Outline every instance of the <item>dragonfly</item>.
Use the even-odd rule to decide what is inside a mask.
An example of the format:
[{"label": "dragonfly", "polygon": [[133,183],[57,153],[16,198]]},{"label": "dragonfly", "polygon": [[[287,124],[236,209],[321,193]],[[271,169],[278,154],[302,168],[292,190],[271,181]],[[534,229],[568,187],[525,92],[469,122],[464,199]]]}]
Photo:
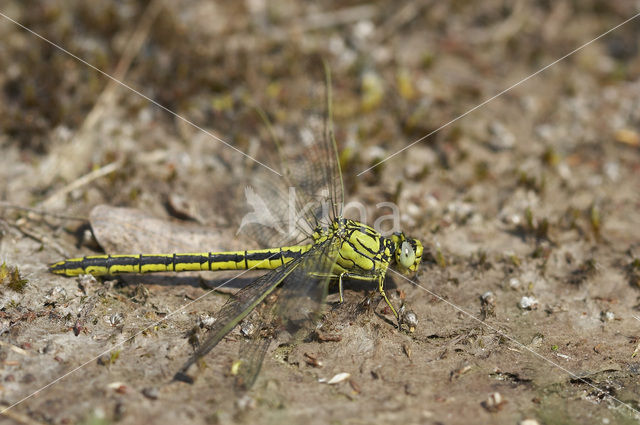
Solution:
[{"label": "dragonfly", "polygon": [[[191,368],[196,365],[231,331],[259,311],[257,324],[241,350],[240,361],[234,364],[233,372],[236,376],[236,388],[250,388],[256,379],[269,345],[279,331],[285,330],[294,336],[308,334],[317,323],[331,282],[338,283],[339,302],[343,302],[343,281],[358,280],[373,284],[394,315],[399,328],[404,324],[415,325],[415,316],[404,314],[404,306],[396,308],[385,293],[385,278],[390,267],[406,275],[416,274],[422,257],[423,245],[419,240],[398,232],[385,236],[371,226],[342,217],[344,196],[341,170],[331,117],[331,85],[329,69],[325,66],[325,85],[326,99],[322,122],[312,139],[294,154],[284,155],[279,143],[275,143],[283,173],[268,179],[257,178],[258,191],[247,193],[247,198],[260,194],[260,204],[253,218],[243,225],[246,233],[263,243],[292,241],[272,248],[235,251],[156,254],[121,254],[91,255],[63,260],[49,265],[49,270],[57,275],[74,276],[85,274],[100,276],[134,273],[233,270],[264,270],[268,271],[234,294],[219,310],[203,341],[174,377],[182,381],[193,382]],[[293,203],[297,211],[293,216],[282,206]],[[292,202],[291,191],[296,194]]]}]

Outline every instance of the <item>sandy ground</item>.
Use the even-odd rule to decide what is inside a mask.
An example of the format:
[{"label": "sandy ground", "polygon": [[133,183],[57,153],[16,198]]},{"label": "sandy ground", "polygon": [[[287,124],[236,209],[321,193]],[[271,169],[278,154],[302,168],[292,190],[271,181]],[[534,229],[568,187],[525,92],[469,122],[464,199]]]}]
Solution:
[{"label": "sandy ground", "polygon": [[[543,424],[632,423],[639,421],[640,319],[640,93],[639,20],[631,21],[364,174],[358,174],[638,13],[631,1],[406,2],[344,3],[156,1],[28,2],[2,1],[0,11],[200,127],[192,126],[0,16],[0,258],[6,265],[0,288],[0,399],[3,423],[289,423],[514,424],[529,418]],[[310,338],[292,347],[273,342],[255,386],[246,394],[235,393],[229,371],[242,339],[236,330],[206,358],[207,367],[192,386],[170,380],[191,352],[198,320],[222,306],[228,294],[213,293],[194,303],[227,275],[133,276],[118,280],[93,282],[49,275],[45,266],[64,257],[104,252],[88,236],[90,211],[100,204],[136,209],[118,240],[101,242],[108,252],[129,247],[134,253],[146,243],[208,250],[247,247],[235,234],[233,204],[244,199],[238,177],[256,168],[253,162],[204,132],[212,134],[257,159],[267,132],[253,105],[265,111],[285,146],[298,143],[305,117],[299,112],[319,97],[324,79],[320,57],[327,59],[333,74],[335,128],[348,199],[366,203],[372,221],[383,213],[375,204],[394,201],[402,212],[402,228],[425,243],[425,259],[414,284],[394,276],[394,299],[404,296],[421,321],[413,335],[396,329],[382,307],[355,316],[353,309],[368,293],[360,286],[349,286],[344,305],[331,292],[321,330],[328,338]],[[333,386],[320,381],[347,372],[351,377]],[[29,207],[45,215],[9,207]]]}]

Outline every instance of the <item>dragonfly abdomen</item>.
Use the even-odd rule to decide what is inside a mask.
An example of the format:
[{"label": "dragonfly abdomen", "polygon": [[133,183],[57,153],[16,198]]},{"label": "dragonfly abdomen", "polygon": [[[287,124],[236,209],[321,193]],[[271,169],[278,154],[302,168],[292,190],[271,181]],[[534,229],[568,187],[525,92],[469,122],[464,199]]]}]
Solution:
[{"label": "dragonfly abdomen", "polygon": [[121,273],[179,272],[186,271],[207,271],[230,270],[258,269],[267,270],[274,269],[290,261],[299,257],[310,249],[311,245],[296,246],[258,250],[219,252],[195,253],[157,254],[107,255],[88,256],[60,261],[49,266],[49,270],[54,273],[69,276],[76,276],[82,274],[90,274],[96,276],[113,275]]}]

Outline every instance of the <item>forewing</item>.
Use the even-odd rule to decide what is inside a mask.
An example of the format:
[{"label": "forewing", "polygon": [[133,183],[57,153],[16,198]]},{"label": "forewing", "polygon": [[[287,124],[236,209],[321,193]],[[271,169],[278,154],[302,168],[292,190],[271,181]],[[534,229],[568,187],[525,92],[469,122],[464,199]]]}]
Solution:
[{"label": "forewing", "polygon": [[[260,154],[266,157],[275,157],[269,163],[279,165],[274,168],[282,174],[282,177],[257,164],[252,164],[250,173],[252,177],[249,184],[252,191],[260,197],[259,203],[247,199],[254,211],[248,212],[248,216],[261,211],[263,219],[243,223],[243,231],[263,244],[270,246],[295,243],[309,237],[318,225],[327,225],[333,220],[341,216],[343,203],[343,184],[334,137],[331,113],[331,86],[328,70],[326,70],[327,81],[325,87],[326,98],[324,111],[305,110],[296,115],[296,128],[283,128],[284,143],[278,139],[274,130],[270,141],[265,140],[261,145]],[[263,210],[259,211],[256,204],[260,204]]]}]

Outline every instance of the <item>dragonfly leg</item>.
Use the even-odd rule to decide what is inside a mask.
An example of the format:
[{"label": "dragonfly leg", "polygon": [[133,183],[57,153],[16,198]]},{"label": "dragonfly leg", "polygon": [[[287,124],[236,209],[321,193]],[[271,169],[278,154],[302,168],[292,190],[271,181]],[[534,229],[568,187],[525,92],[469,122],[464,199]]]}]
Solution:
[{"label": "dragonfly leg", "polygon": [[344,272],[338,275],[339,295],[339,299],[341,304],[343,301],[343,284],[342,282],[343,278],[349,278],[366,281],[373,282],[378,281],[378,291],[385,301],[390,308],[394,316],[398,322],[398,327],[400,327],[400,317],[397,311],[388,298],[384,289],[384,282],[385,276],[384,274],[377,276],[375,275],[371,276],[351,274],[347,272]]},{"label": "dragonfly leg", "polygon": [[341,273],[339,276],[338,282],[339,296],[339,302],[342,303],[343,303],[344,299],[343,298],[343,276],[345,276],[348,274],[346,273]]},{"label": "dragonfly leg", "polygon": [[378,279],[378,288],[379,292],[387,304],[389,306],[395,317],[398,322],[398,326],[400,326],[399,316],[396,310],[388,298],[385,292],[384,287],[384,280],[385,276],[381,275]]}]

